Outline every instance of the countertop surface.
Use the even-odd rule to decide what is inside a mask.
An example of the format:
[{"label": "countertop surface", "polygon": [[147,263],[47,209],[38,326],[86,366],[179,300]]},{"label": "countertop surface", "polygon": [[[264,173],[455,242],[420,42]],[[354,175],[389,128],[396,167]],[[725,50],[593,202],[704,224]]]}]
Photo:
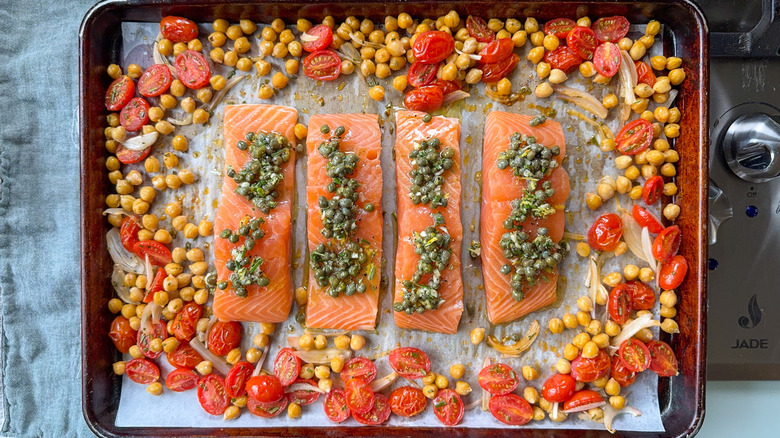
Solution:
[{"label": "countertop surface", "polygon": [[[78,26],[93,0],[45,1],[12,0],[0,2],[0,16],[5,21],[0,36],[0,94],[6,102],[0,108],[0,270],[0,313],[3,335],[0,344],[3,390],[2,410],[5,414],[0,434],[12,437],[58,437],[91,436],[81,414],[79,362],[79,264],[78,145],[74,125],[77,103]],[[760,436],[780,436],[774,415],[780,393],[780,381],[768,382],[708,382],[705,420],[699,436],[708,437],[737,436],[746,432]]]}]

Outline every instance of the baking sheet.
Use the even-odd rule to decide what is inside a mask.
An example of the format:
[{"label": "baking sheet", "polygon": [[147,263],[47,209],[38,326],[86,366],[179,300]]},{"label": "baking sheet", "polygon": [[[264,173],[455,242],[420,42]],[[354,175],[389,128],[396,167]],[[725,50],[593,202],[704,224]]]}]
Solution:
[{"label": "baking sheet", "polygon": [[[598,179],[607,174],[617,176],[611,153],[604,154],[589,141],[597,134],[590,125],[565,113],[568,108],[584,111],[555,99],[545,99],[537,103],[532,95],[508,108],[485,97],[481,85],[475,95],[444,110],[440,114],[461,119],[463,256],[464,310],[457,335],[448,335],[400,329],[395,326],[392,315],[392,288],[385,288],[381,291],[377,331],[364,333],[368,345],[359,355],[379,358],[376,362],[380,377],[391,371],[383,355],[399,345],[420,348],[430,355],[433,371],[448,376],[450,364],[463,363],[467,369],[465,378],[475,391],[463,398],[466,405],[480,398],[481,390],[475,379],[486,356],[510,364],[518,373],[523,365],[534,365],[542,375],[533,382],[522,382],[517,392],[529,384],[539,389],[546,378],[555,372],[553,366],[562,353],[563,347],[578,331],[570,330],[555,336],[546,328],[549,319],[578,311],[575,299],[587,293],[584,284],[588,261],[575,254],[576,241],[570,242],[572,250],[559,269],[568,286],[562,300],[512,323],[496,326],[488,324],[479,261],[468,257],[469,242],[479,239],[480,188],[477,175],[481,170],[481,150],[485,116],[489,111],[497,110],[537,115],[540,107],[551,107],[558,111],[555,119],[563,125],[567,143],[567,155],[562,163],[572,181],[571,193],[566,205],[567,231],[583,234],[598,215],[615,210],[613,199],[595,213],[584,206],[584,193],[594,192]],[[382,145],[384,235],[385,283],[393,285],[394,257],[393,222],[395,183],[393,158],[395,108],[402,104],[402,95],[393,89],[388,80],[378,80],[386,89],[386,101],[376,102],[367,96],[367,87],[356,74],[320,84],[307,78],[294,79],[269,102],[257,98],[258,87],[270,81],[270,76],[258,77],[254,71],[247,73],[235,71],[248,77],[240,82],[217,107],[206,129],[189,126],[176,129],[189,139],[190,150],[185,153],[172,151],[170,136],[159,142],[154,153],[160,158],[164,152],[173,152],[180,158],[179,168],[191,168],[198,176],[196,184],[173,191],[159,192],[151,211],[159,215],[167,202],[178,199],[193,223],[203,219],[212,220],[218,204],[224,164],[222,120],[225,104],[270,103],[295,107],[299,113],[299,123],[308,124],[309,114],[358,112],[377,113],[383,134]],[[262,419],[243,410],[241,417],[230,421],[206,413],[199,405],[194,391],[178,393],[167,390],[159,397],[150,396],[143,385],[136,384],[124,376],[116,425],[122,427],[317,427],[335,425],[322,414],[321,401],[303,408],[302,418],[292,420],[283,414],[271,419]],[[639,417],[618,416],[612,424],[618,430],[663,431],[657,392],[658,377],[650,371],[640,374],[634,384],[625,391],[627,403],[644,413]],[[503,358],[484,343],[474,347],[469,341],[469,332],[477,326],[500,338],[504,334],[523,333],[535,318],[543,327],[532,348],[522,358]],[[159,29],[158,23],[128,23],[122,25],[123,41],[121,57],[123,67],[135,62],[145,68],[151,64],[152,45]],[[306,221],[305,190],[306,158],[301,156],[296,162],[296,186],[298,205],[294,208],[293,273],[295,287],[302,284],[306,253],[305,228]],[[277,350],[287,345],[286,337],[303,334],[303,328],[294,320],[299,308],[295,303],[288,319],[277,327],[265,369],[270,369]],[[519,54],[522,60],[512,75],[513,91],[524,85],[534,89],[538,81],[533,65],[525,59],[529,44]],[[559,424],[550,420],[532,421],[521,428],[603,429],[604,425],[572,416]],[[443,427],[430,408],[421,415],[411,419],[393,415],[386,424],[390,426]],[[464,415],[461,426],[472,427],[510,428],[477,407]],[[599,98],[610,92],[617,93],[617,79],[608,86],[589,87],[575,70],[565,85],[586,89]],[[626,262],[646,267],[629,252],[618,259],[610,257],[603,267],[602,274],[619,271]],[[259,324],[244,323],[243,351],[249,348],[253,335],[259,331]],[[202,246],[210,258],[208,247],[213,238],[199,238],[192,244]],[[607,123],[615,133],[620,127],[613,110]],[[157,361],[164,376],[173,368],[162,358]],[[231,69],[219,65],[215,71],[228,77]],[[210,31],[210,25],[200,25],[202,41]],[[282,68],[282,60],[268,59],[277,71]],[[353,418],[339,425],[360,426]],[[623,207],[631,206],[630,198],[621,196]],[[183,238],[174,238],[174,245],[183,245]],[[161,227],[170,227],[170,222],[161,222]],[[603,314],[604,308],[600,305],[597,316]],[[165,115],[182,116],[174,111]],[[661,43],[652,48],[660,51]],[[254,45],[250,56],[257,53]],[[400,379],[393,387],[402,386]]]}]

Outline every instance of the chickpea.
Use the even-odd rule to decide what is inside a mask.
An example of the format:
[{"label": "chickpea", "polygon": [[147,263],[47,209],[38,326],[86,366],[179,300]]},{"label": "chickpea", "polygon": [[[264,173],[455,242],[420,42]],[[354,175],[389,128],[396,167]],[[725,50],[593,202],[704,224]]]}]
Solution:
[{"label": "chickpea", "polygon": [[192,121],[196,124],[204,124],[208,122],[210,118],[210,117],[209,113],[205,110],[201,108],[197,108],[193,113]]},{"label": "chickpea", "polygon": [[206,375],[211,374],[212,370],[213,370],[213,366],[212,362],[207,360],[203,360],[196,366],[196,370],[202,375]]},{"label": "chickpea", "polygon": [[260,55],[264,57],[267,56],[271,56],[273,52],[273,49],[275,44],[271,41],[265,40],[263,40],[258,43],[258,47]]},{"label": "chickpea", "polygon": [[585,344],[582,350],[582,357],[588,359],[592,359],[599,355],[599,349],[595,342],[591,340]]},{"label": "chickpea", "polygon": [[582,63],[581,63],[578,68],[579,71],[582,76],[588,78],[593,76],[597,73],[596,72],[594,65],[591,61],[586,61]]},{"label": "chickpea", "polygon": [[590,253],[590,247],[587,242],[582,241],[577,243],[576,250],[577,254],[581,257],[587,257]]},{"label": "chickpea", "polygon": [[288,75],[293,75],[298,73],[300,65],[300,62],[296,59],[290,59],[285,62],[285,70]]},{"label": "chickpea", "polygon": [[402,92],[406,89],[408,84],[407,77],[408,76],[402,75],[398,76],[393,79],[393,88],[397,91]]},{"label": "chickpea", "polygon": [[332,16],[328,15],[322,20],[322,24],[323,24],[330,28],[330,29],[334,29],[335,27],[335,20]]},{"label": "chickpea", "polygon": [[535,91],[535,95],[540,98],[545,98],[550,96],[553,92],[553,90],[549,83],[545,82],[541,82],[536,88]]},{"label": "chickpea", "polygon": [[455,392],[460,395],[463,396],[467,395],[472,392],[472,389],[470,385],[466,382],[462,381],[457,381],[455,387]]},{"label": "chickpea", "polygon": [[314,368],[314,374],[317,379],[326,379],[330,377],[331,371],[329,367],[325,365],[320,365]]},{"label": "chickpea", "polygon": [[614,196],[615,190],[613,187],[607,184],[602,183],[597,185],[597,193],[602,200],[606,201],[610,199]]},{"label": "chickpea", "polygon": [[449,385],[449,382],[446,376],[438,374],[437,374],[435,379],[434,382],[435,386],[439,389],[447,389]]},{"label": "chickpea", "polygon": [[298,340],[298,346],[302,349],[306,351],[311,350],[314,346],[314,339],[312,335],[310,334],[303,334]]},{"label": "chickpea", "polygon": [[474,345],[478,345],[483,341],[485,332],[485,329],[480,327],[479,327],[472,329],[470,333],[470,342]]},{"label": "chickpea", "polygon": [[563,322],[561,319],[557,318],[551,318],[548,324],[548,327],[551,333],[556,334],[563,332],[564,327]]},{"label": "chickpea", "polygon": [[675,138],[679,136],[680,132],[680,125],[679,125],[675,123],[670,123],[665,125],[663,130],[665,135],[669,138]]},{"label": "chickpea", "polygon": [[587,192],[585,201],[588,208],[592,210],[596,210],[602,206],[603,200],[598,194],[588,193]]},{"label": "chickpea", "polygon": [[330,367],[333,372],[340,373],[343,369],[345,362],[343,357],[341,356],[334,356],[330,363]]},{"label": "chickpea", "polygon": [[544,54],[545,51],[543,47],[535,47],[529,51],[526,57],[526,58],[534,64],[536,64],[540,62],[543,58]]},{"label": "chickpea", "polygon": [[605,108],[609,109],[614,107],[618,105],[618,100],[615,94],[610,93],[605,96],[602,100],[602,104]]},{"label": "chickpea", "polygon": [[224,88],[226,83],[226,79],[221,75],[213,75],[210,79],[210,84],[212,88],[216,91],[218,91]]},{"label": "chickpea", "polygon": [[524,29],[528,34],[538,31],[539,29],[538,21],[535,18],[531,17],[527,17],[524,23]]},{"label": "chickpea", "polygon": [[586,327],[589,325],[592,320],[590,313],[581,311],[577,311],[576,318],[579,325]]},{"label": "chickpea", "polygon": [[627,178],[626,177],[622,175],[617,177],[616,184],[616,188],[618,193],[620,194],[624,194],[628,192],[631,188],[631,181]]},{"label": "chickpea", "polygon": [[449,371],[452,378],[457,379],[455,380],[460,379],[464,376],[465,372],[465,367],[461,364],[455,364],[450,367]]},{"label": "chickpea", "polygon": [[591,339],[589,334],[584,332],[579,332],[572,340],[572,344],[576,347],[580,349],[584,348],[584,347],[587,343],[591,341]]},{"label": "chickpea", "polygon": [[130,78],[135,79],[139,78],[143,72],[143,69],[138,65],[134,63],[131,64],[127,66],[127,74]]},{"label": "chickpea", "polygon": [[357,351],[362,350],[365,346],[366,342],[365,338],[361,335],[352,335],[350,339],[350,348],[355,351]]},{"label": "chickpea", "polygon": [[563,318],[564,327],[568,329],[572,329],[577,327],[577,321],[576,317],[572,314],[567,312],[563,316],[562,320]]},{"label": "chickpea", "polygon": [[620,40],[619,40],[617,44],[620,49],[628,51],[629,50],[633,47],[634,41],[629,38],[625,37]]},{"label": "chickpea", "polygon": [[342,65],[341,69],[341,74],[349,75],[350,74],[354,73],[355,68],[355,64],[351,61],[345,60],[340,64]]},{"label": "chickpea", "polygon": [[249,58],[243,57],[238,59],[235,66],[237,70],[247,72],[251,70],[252,68],[252,60]]},{"label": "chickpea", "polygon": [[268,335],[264,333],[257,333],[253,338],[253,344],[257,347],[262,349],[269,345],[270,339]]},{"label": "chickpea", "polygon": [[[551,51],[557,49],[560,44],[559,40],[554,34],[550,34],[543,37],[543,46],[546,50]],[[532,37],[532,41],[533,43],[533,39]]]},{"label": "chickpea", "polygon": [[430,371],[421,379],[423,384],[423,385],[432,384],[434,383],[436,377],[436,373]]},{"label": "chickpea", "polygon": [[475,84],[481,81],[483,75],[483,71],[480,69],[472,68],[474,69],[469,70],[466,76],[465,81],[469,84]]},{"label": "chickpea", "polygon": [[303,364],[300,371],[299,376],[300,377],[304,379],[310,379],[315,376],[314,375],[314,365],[312,364]]},{"label": "chickpea", "polygon": [[678,57],[668,57],[666,61],[666,69],[671,71],[675,69],[680,68],[682,64],[682,59]]},{"label": "chickpea", "polygon": [[661,330],[667,333],[673,334],[675,333],[679,333],[679,327],[678,323],[674,320],[670,318],[665,318],[661,323]]},{"label": "chickpea", "polygon": [[567,360],[564,358],[559,358],[554,367],[557,372],[561,374],[570,374],[571,370],[571,362]]},{"label": "chickpea", "polygon": [[432,384],[426,384],[423,388],[423,393],[427,398],[431,399],[435,398],[438,392],[438,387]]},{"label": "chickpea", "polygon": [[574,360],[579,354],[580,353],[580,349],[574,345],[570,343],[567,343],[564,347],[563,354],[564,358],[565,358],[570,361]]},{"label": "chickpea", "polygon": [[410,27],[413,23],[412,17],[407,13],[400,13],[397,19],[397,26],[402,29],[406,29]]},{"label": "chickpea", "polygon": [[567,76],[562,70],[558,69],[552,69],[550,72],[549,78],[549,82],[553,84],[559,84],[564,82],[567,80]]},{"label": "chickpea", "polygon": [[288,43],[287,48],[290,56],[296,57],[300,57],[302,55],[303,49],[301,43],[297,41],[292,41]]},{"label": "chickpea", "polygon": [[335,337],[333,341],[336,348],[341,350],[345,350],[349,348],[350,340],[349,336],[344,335],[340,335],[340,336]]},{"label": "chickpea", "polygon": [[376,69],[375,74],[377,78],[382,79],[386,78],[391,75],[391,70],[388,64],[384,63],[379,63],[377,64],[376,65]]},{"label": "chickpea", "polygon": [[593,303],[590,297],[586,296],[583,296],[577,299],[577,305],[580,310],[584,312],[591,312],[593,309]]},{"label": "chickpea", "polygon": [[527,365],[526,365],[521,368],[521,372],[525,380],[530,381],[537,379],[539,376],[539,372],[534,367]]}]

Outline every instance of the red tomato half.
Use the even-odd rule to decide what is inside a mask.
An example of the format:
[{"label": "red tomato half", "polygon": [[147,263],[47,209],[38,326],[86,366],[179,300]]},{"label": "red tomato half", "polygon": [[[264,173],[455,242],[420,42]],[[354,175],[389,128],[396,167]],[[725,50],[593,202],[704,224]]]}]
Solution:
[{"label": "red tomato half", "polygon": [[225,322],[219,321],[212,326],[208,336],[208,349],[213,353],[219,356],[227,355],[229,351],[238,346],[241,340],[243,330],[241,324],[235,321]]},{"label": "red tomato half", "polygon": [[620,346],[618,353],[618,360],[622,361],[626,368],[635,372],[641,372],[647,369],[650,365],[651,358],[650,353],[647,347],[642,341],[633,338],[625,340]]},{"label": "red tomato half", "polygon": [[604,42],[596,47],[593,60],[596,71],[603,76],[610,77],[614,76],[618,71],[622,61],[622,58],[618,46],[610,42]]},{"label": "red tomato half", "polygon": [[158,352],[151,351],[150,344],[152,339],[165,339],[167,336],[166,324],[161,321],[154,325],[150,317],[145,326],[140,327],[137,333],[137,345],[145,356],[154,360],[162,354],[162,350]]},{"label": "red tomato half", "polygon": [[639,281],[632,280],[625,283],[628,288],[631,292],[633,310],[651,310],[656,300],[655,293],[649,286]]},{"label": "red tomato half", "polygon": [[439,78],[434,83],[437,87],[441,88],[444,96],[454,91],[462,89],[462,84],[457,79],[453,81],[444,80]]},{"label": "red tomato half", "polygon": [[138,240],[137,235],[141,228],[137,220],[131,216],[124,216],[121,222],[119,230],[121,243],[126,250],[132,252],[135,244]]},{"label": "red tomato half", "polygon": [[610,293],[608,299],[608,311],[612,319],[619,324],[625,324],[628,320],[633,309],[633,301],[632,290],[626,283],[622,283],[614,287]]},{"label": "red tomato half", "polygon": [[663,189],[664,183],[662,177],[658,175],[654,175],[645,181],[642,191],[642,197],[644,201],[647,205],[651,205],[660,200],[663,193]]},{"label": "red tomato half", "polygon": [[428,64],[436,64],[444,60],[453,52],[454,46],[454,40],[452,36],[446,32],[433,30],[424,32],[418,35],[413,44],[412,51],[415,60],[421,62]]},{"label": "red tomato half", "polygon": [[488,27],[486,22],[482,18],[471,15],[467,17],[466,23],[466,27],[470,36],[474,38],[479,42],[487,43],[493,40],[495,36],[492,30]]},{"label": "red tomato half", "polygon": [[343,390],[337,389],[332,389],[326,396],[323,405],[325,413],[329,420],[339,423],[344,421],[350,417],[351,413],[346,403],[346,396]]},{"label": "red tomato half", "polygon": [[372,407],[369,411],[364,413],[352,412],[353,418],[359,423],[366,425],[377,425],[382,423],[388,419],[391,413],[391,408],[388,399],[385,395],[379,393],[375,395],[375,400]]},{"label": "red tomato half", "polygon": [[149,360],[141,358],[136,358],[127,362],[125,368],[125,372],[132,381],[141,384],[149,384],[158,380],[160,376],[159,368]]},{"label": "red tomato half", "polygon": [[282,348],[277,355],[275,360],[273,368],[274,375],[279,379],[283,386],[287,386],[295,382],[300,372],[301,366],[301,360],[296,356],[291,348]]},{"label": "red tomato half", "polygon": [[571,364],[571,377],[578,381],[587,383],[595,381],[605,376],[609,372],[611,363],[609,354],[602,350],[600,350],[598,355],[594,358],[588,359],[578,355]]},{"label": "red tomato half", "polygon": [[558,18],[548,21],[544,26],[544,33],[547,35],[554,35],[560,40],[566,39],[569,32],[577,26],[573,20],[566,18]]},{"label": "red tomato half", "polygon": [[533,409],[529,403],[523,398],[516,394],[511,393],[492,397],[489,402],[489,408],[492,415],[501,422],[508,425],[523,425],[529,422],[533,416]]},{"label": "red tomato half", "polygon": [[509,365],[502,363],[496,363],[485,367],[478,373],[478,382],[480,386],[491,394],[496,395],[502,395],[512,392],[519,384],[519,379],[516,373]]},{"label": "red tomato half", "polygon": [[166,92],[172,83],[172,75],[169,68],[167,66],[160,64],[153,64],[142,74],[138,80],[138,90],[141,95],[147,97],[151,97],[158,96]]},{"label": "red tomato half", "polygon": [[[186,303],[176,315],[171,326],[172,334],[181,341],[189,341],[195,334],[198,320],[199,320],[202,314],[202,307],[193,301],[191,301]],[[164,268],[159,270],[165,274]]]},{"label": "red tomato half", "polygon": [[427,64],[419,61],[416,61],[411,64],[407,73],[408,84],[416,88],[431,84],[436,80],[436,76],[439,66],[436,64]]},{"label": "red tomato half", "polygon": [[566,38],[567,46],[576,52],[583,60],[592,60],[595,52],[597,43],[595,34],[589,27],[577,26],[569,32]]},{"label": "red tomato half", "polygon": [[478,67],[483,70],[483,74],[482,81],[487,83],[491,82],[495,82],[505,77],[516,67],[520,60],[519,56],[513,53],[511,55],[499,62],[486,64],[481,62]]},{"label": "red tomato half", "polygon": [[458,424],[464,415],[465,407],[459,394],[450,389],[446,389],[438,391],[437,396],[433,399],[434,413],[440,422],[448,426],[453,426]]},{"label": "red tomato half", "polygon": [[426,85],[406,92],[404,99],[404,104],[408,110],[412,110],[426,112],[431,112],[439,109],[442,105],[444,96],[441,88],[435,85]]},{"label": "red tomato half", "polygon": [[678,373],[678,363],[675,355],[671,347],[666,342],[654,340],[650,342],[647,346],[651,356],[650,369],[661,377],[667,377],[676,376]]},{"label": "red tomato half", "polygon": [[302,406],[311,404],[318,400],[320,394],[317,383],[311,379],[299,379],[296,380],[295,384],[299,384],[305,386],[309,386],[313,389],[299,389],[287,393],[288,395],[289,402],[298,404]]},{"label": "red tomato half", "polygon": [[326,81],[335,80],[339,75],[341,71],[341,60],[335,52],[331,50],[320,50],[310,54],[303,60],[304,74],[312,79]]},{"label": "red tomato half", "polygon": [[637,72],[638,83],[644,83],[652,87],[656,81],[656,77],[652,70],[647,63],[640,61],[635,61],[635,65]]},{"label": "red tomato half", "polygon": [[368,383],[361,379],[354,378],[346,381],[345,384],[345,395],[346,405],[353,414],[360,413],[367,413],[373,408],[375,401],[375,395],[368,384]]},{"label": "red tomato half", "polygon": [[321,24],[316,26],[315,26],[301,35],[302,47],[306,52],[314,52],[326,49],[331,45],[333,38],[332,30],[326,25]]},{"label": "red tomato half", "polygon": [[635,204],[632,209],[632,215],[635,221],[642,227],[647,227],[649,232],[654,233],[660,233],[664,228],[660,220],[658,217],[643,207],[637,204]]},{"label": "red tomato half", "polygon": [[629,22],[624,16],[615,16],[611,17],[602,17],[594,22],[591,27],[595,34],[598,41],[601,42],[616,42],[626,36],[629,30]]},{"label": "red tomato half", "polygon": [[542,394],[545,399],[551,402],[556,403],[564,402],[570,398],[574,394],[576,383],[572,376],[564,374],[556,373],[548,378],[544,383],[542,389]]},{"label": "red tomato half", "polygon": [[128,319],[121,315],[119,315],[112,321],[109,335],[118,351],[122,353],[127,353],[132,346],[135,345],[137,337],[136,331],[132,329]]},{"label": "red tomato half", "polygon": [[569,73],[575,69],[583,60],[576,51],[566,46],[562,45],[552,51],[546,51],[544,57],[544,61],[550,64],[553,69],[557,68],[564,71],[565,73]]},{"label": "red tomato half", "polygon": [[166,353],[166,358],[171,365],[177,368],[194,369],[203,359],[192,346],[191,348],[188,341],[181,341],[177,349],[170,353]]},{"label": "red tomato half", "polygon": [[681,231],[679,227],[675,225],[666,228],[657,235],[652,245],[652,253],[655,258],[662,263],[669,263],[679,250],[681,242]]},{"label": "red tomato half", "polygon": [[510,56],[513,52],[514,48],[514,44],[511,38],[504,38],[500,39],[494,40],[486,45],[479,53],[480,58],[480,62],[487,64],[496,63],[502,61]]},{"label": "red tomato half", "polygon": [[262,418],[272,418],[277,416],[283,412],[288,403],[287,397],[283,397],[274,402],[265,403],[259,402],[251,398],[248,398],[247,403],[248,408],[251,413]]},{"label": "red tomato half", "polygon": [[634,155],[643,151],[649,147],[653,138],[653,128],[651,123],[646,120],[639,118],[625,125],[619,132],[616,137],[616,149],[623,154],[628,155]]},{"label": "red tomato half", "polygon": [[602,396],[598,393],[592,390],[581,390],[574,393],[569,399],[564,402],[563,409],[565,410],[569,410],[588,405],[599,403],[604,401]]},{"label": "red tomato half", "polygon": [[132,251],[142,259],[143,261],[147,255],[152,266],[164,266],[167,264],[172,262],[172,255],[170,250],[166,246],[159,242],[152,240],[145,240],[135,243]]},{"label": "red tomato half", "polygon": [[135,91],[135,84],[131,78],[126,75],[122,75],[113,81],[109,86],[107,90],[105,101],[106,108],[111,111],[119,111],[133,98]]},{"label": "red tomato half", "polygon": [[262,403],[272,403],[284,398],[284,387],[276,376],[270,375],[258,375],[250,378],[246,384],[246,391],[250,399]]},{"label": "red tomato half", "polygon": [[[374,380],[377,374],[377,370],[375,364],[369,359],[362,357],[355,357],[346,362],[340,374],[341,379],[345,381],[349,379],[357,378],[363,380],[367,383],[369,383]],[[391,355],[391,366],[392,364],[392,353]]]},{"label": "red tomato half", "polygon": [[115,153],[117,158],[121,163],[126,164],[132,164],[137,163],[147,158],[153,148],[150,146],[141,150],[132,150],[124,147],[123,145],[119,144],[117,148]]},{"label": "red tomato half", "polygon": [[196,388],[199,378],[197,374],[190,369],[178,368],[168,374],[165,380],[166,387],[175,392],[184,392]]},{"label": "red tomato half", "polygon": [[410,379],[423,378],[430,370],[431,366],[430,361],[426,353],[416,348],[405,347],[403,348],[397,348],[390,353],[389,358],[390,366],[402,377]]},{"label": "red tomato half", "polygon": [[122,109],[119,116],[120,124],[129,132],[134,132],[140,130],[149,120],[148,112],[150,107],[144,98],[137,97],[132,99]]},{"label": "red tomato half", "polygon": [[235,398],[243,396],[246,392],[246,383],[252,376],[255,367],[250,363],[246,361],[240,361],[235,364],[232,367],[225,377],[225,386],[226,392],[230,397]]},{"label": "red tomato half", "polygon": [[165,38],[175,43],[182,42],[186,43],[194,39],[198,36],[198,32],[197,25],[192,21],[182,17],[174,16],[165,16],[160,23],[160,31]]},{"label": "red tomato half", "polygon": [[[159,291],[164,290],[164,281],[167,276],[167,274],[163,268],[157,268],[157,270],[146,295],[144,298],[144,303],[149,303],[153,301],[154,294]],[[181,338],[184,339],[190,339],[188,338]]]},{"label": "red tomato half", "polygon": [[659,276],[659,286],[665,290],[672,290],[679,287],[687,273],[688,268],[687,261],[682,255],[676,255],[669,263],[661,265]]},{"label": "red tomato half", "polygon": [[592,248],[601,251],[613,251],[619,242],[623,231],[621,219],[617,214],[609,213],[599,216],[587,232],[588,242]]},{"label": "red tomato half", "polygon": [[191,89],[199,89],[204,87],[209,84],[211,73],[208,63],[204,56],[199,52],[187,50],[178,55],[175,59],[174,66],[178,77],[184,85]]},{"label": "red tomato half", "polygon": [[621,387],[626,387],[634,383],[636,377],[636,373],[630,370],[618,359],[611,361],[610,377],[615,379]]},{"label": "red tomato half", "polygon": [[420,388],[409,386],[403,386],[392,391],[389,398],[389,404],[393,413],[405,417],[410,417],[415,416],[421,413],[425,410],[427,403],[427,399]]}]

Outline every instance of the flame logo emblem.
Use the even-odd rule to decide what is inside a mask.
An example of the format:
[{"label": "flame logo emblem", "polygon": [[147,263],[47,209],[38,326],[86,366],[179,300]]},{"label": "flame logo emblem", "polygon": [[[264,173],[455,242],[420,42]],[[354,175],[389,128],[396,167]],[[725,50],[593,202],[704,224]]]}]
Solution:
[{"label": "flame logo emblem", "polygon": [[739,326],[745,329],[751,329],[757,326],[760,322],[762,318],[762,312],[758,304],[756,295],[753,295],[750,299],[748,303],[748,316],[740,316],[738,320]]}]

